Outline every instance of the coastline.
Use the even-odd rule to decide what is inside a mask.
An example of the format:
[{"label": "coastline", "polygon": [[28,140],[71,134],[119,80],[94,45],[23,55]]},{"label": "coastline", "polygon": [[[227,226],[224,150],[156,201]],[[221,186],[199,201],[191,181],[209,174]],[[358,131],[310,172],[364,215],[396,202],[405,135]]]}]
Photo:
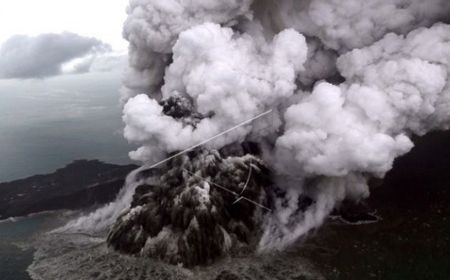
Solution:
[{"label": "coastline", "polygon": [[134,165],[117,165],[105,163],[98,160],[76,160],[62,168],[58,169],[52,173],[41,175],[36,175],[22,179],[8,182],[0,183],[0,202],[0,219],[3,220],[10,218],[24,217],[30,214],[48,211],[89,209],[113,201],[125,182],[125,177],[138,166]]},{"label": "coastline", "polygon": [[9,217],[5,219],[0,219],[0,224],[5,223],[11,222],[12,223],[19,222],[25,219],[30,218],[36,217],[42,215],[50,214],[54,214],[60,212],[75,212],[75,211],[67,209],[62,209],[60,210],[49,210],[38,212],[28,214],[23,216]]},{"label": "coastline", "polygon": [[124,166],[105,163],[97,160],[77,160],[59,169],[52,173],[35,175],[18,180],[0,183],[0,201],[3,201],[0,205],[0,241],[0,275],[3,280],[31,280],[27,271],[28,267],[34,262],[34,256],[38,247],[37,241],[48,232],[64,225],[69,221],[82,215],[89,211],[114,200],[116,195],[123,186],[126,175],[137,166],[128,164]]},{"label": "coastline", "polygon": [[73,211],[44,211],[46,212],[34,213],[23,217],[9,218],[0,222],[0,274],[4,280],[26,280],[31,279],[26,271],[28,267],[34,260],[34,255],[35,251],[34,240],[42,234],[63,224],[71,216],[75,214]]}]

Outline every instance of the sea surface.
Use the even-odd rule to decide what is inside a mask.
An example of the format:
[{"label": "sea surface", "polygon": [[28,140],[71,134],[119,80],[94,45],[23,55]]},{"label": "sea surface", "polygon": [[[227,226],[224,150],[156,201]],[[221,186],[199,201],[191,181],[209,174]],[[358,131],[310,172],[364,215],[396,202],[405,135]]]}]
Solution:
[{"label": "sea surface", "polygon": [[[119,91],[121,80],[121,72],[116,73],[102,73],[64,76],[42,80],[0,80],[0,182],[10,181],[38,174],[50,173],[77,159],[97,159],[110,163],[129,164],[128,153],[132,148],[124,139],[122,135],[121,107],[119,103]],[[26,270],[33,260],[33,250],[27,245],[32,237],[51,228],[54,224],[56,214],[46,213],[33,216],[5,221],[0,221],[0,280],[30,280]]]},{"label": "sea surface", "polygon": [[26,271],[27,267],[32,263],[34,250],[31,248],[30,243],[33,237],[40,233],[45,232],[56,226],[60,222],[59,218],[61,213],[57,212],[49,212],[28,216],[30,217],[17,218],[1,221],[0,222],[0,279],[5,280],[31,280],[31,279]]},{"label": "sea surface", "polygon": [[52,172],[56,169],[62,167],[76,159],[98,159],[111,163],[123,164],[129,163],[128,152],[132,149],[122,136],[121,108],[119,102],[119,92],[121,77],[121,73],[103,73],[98,74],[75,75],[43,80],[9,81],[0,81],[0,182],[9,181],[33,175]]}]

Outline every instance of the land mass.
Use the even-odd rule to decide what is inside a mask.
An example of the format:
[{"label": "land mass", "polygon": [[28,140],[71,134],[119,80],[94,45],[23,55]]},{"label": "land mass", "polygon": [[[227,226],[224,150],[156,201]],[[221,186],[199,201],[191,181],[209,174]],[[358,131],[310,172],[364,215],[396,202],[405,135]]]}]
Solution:
[{"label": "land mass", "polygon": [[53,173],[44,175],[37,175],[27,178],[4,183],[0,183],[0,220],[12,217],[24,216],[29,214],[46,211],[60,210],[64,209],[73,210],[82,209],[107,203],[113,200],[123,185],[127,174],[138,167],[135,165],[117,165],[105,163],[97,160],[76,160],[65,167],[57,170]]}]

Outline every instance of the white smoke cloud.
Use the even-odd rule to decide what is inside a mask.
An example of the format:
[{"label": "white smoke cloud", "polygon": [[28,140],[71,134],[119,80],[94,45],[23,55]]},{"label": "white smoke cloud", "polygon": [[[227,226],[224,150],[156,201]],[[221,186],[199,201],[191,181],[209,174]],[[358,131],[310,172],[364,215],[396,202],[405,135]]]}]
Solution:
[{"label": "white smoke cloud", "polygon": [[[307,49],[304,37],[293,30],[286,30],[275,36],[272,42],[258,41],[247,35],[235,36],[231,28],[223,28],[216,24],[209,23],[200,25],[182,33],[173,48],[173,62],[167,69],[165,76],[165,83],[162,89],[162,97],[167,97],[180,95],[189,97],[193,102],[200,113],[214,112],[214,116],[200,121],[195,129],[191,126],[185,126],[162,113],[162,107],[154,100],[150,100],[147,95],[139,95],[133,98],[125,105],[124,118],[126,124],[125,137],[132,142],[144,143],[145,147],[131,154],[134,159],[149,161],[146,157],[152,149],[171,151],[184,149],[215,135],[240,122],[248,119],[267,109],[275,106],[294,94],[296,87],[295,80],[306,59]],[[223,137],[215,145],[219,147],[237,141],[241,141],[252,131],[248,128],[241,128],[234,133]]]},{"label": "white smoke cloud", "polygon": [[392,107],[386,107],[384,115],[393,114],[392,129],[398,131],[405,128],[417,134],[423,134],[432,128],[448,128],[450,89],[449,91],[450,53],[448,41],[450,37],[448,25],[438,23],[430,28],[420,28],[410,33],[406,37],[390,34],[386,35],[384,39],[367,48],[352,51],[340,57],[337,63],[341,73],[349,83],[361,83],[373,88],[378,88],[385,92],[383,98],[389,102]]},{"label": "white smoke cloud", "polygon": [[[351,182],[344,185],[346,195],[334,195],[332,201],[327,194],[334,193],[330,188],[336,188],[359,174],[368,174],[381,177],[392,168],[394,159],[410,150],[414,146],[408,136],[412,134],[424,134],[433,129],[447,129],[450,121],[449,109],[450,63],[450,25],[437,24],[430,28],[420,28],[406,36],[390,34],[369,47],[354,50],[338,58],[338,69],[347,81],[339,86],[326,83],[319,83],[309,96],[305,97],[296,104],[289,107],[285,115],[285,133],[277,139],[276,150],[279,171],[307,177],[327,176],[328,187],[318,183],[317,203],[305,215],[324,217],[332,210],[335,204],[350,195],[354,198],[365,197],[369,190],[365,179],[361,176],[359,183]],[[281,246],[294,240],[318,224],[307,223],[307,217],[291,229],[284,229],[284,234],[278,244],[266,236],[261,243],[263,247]]]},{"label": "white smoke cloud", "polygon": [[321,83],[315,87],[311,95],[302,100],[299,104],[289,107],[285,115],[286,125],[285,132],[277,141],[277,148],[279,152],[279,160],[284,161],[292,155],[296,160],[288,162],[292,170],[292,165],[297,166],[299,172],[306,176],[315,176],[319,175],[332,176],[344,176],[356,171],[381,174],[389,170],[392,166],[393,161],[396,157],[409,151],[412,147],[411,141],[403,134],[391,136],[378,127],[379,118],[372,121],[366,114],[368,110],[381,115],[386,104],[379,100],[376,92],[368,88],[357,88],[358,93],[350,96],[356,96],[357,100],[367,101],[368,107],[360,107],[356,104],[350,104],[349,95],[345,95],[339,87],[326,83]]},{"label": "white smoke cloud", "polygon": [[[443,0],[422,1],[418,0],[314,0],[296,1],[292,0],[226,1],[207,0],[183,1],[131,0],[123,35],[130,41],[129,70],[125,78],[123,94],[124,106],[125,138],[142,146],[130,154],[132,158],[147,163],[155,162],[168,153],[187,148],[269,109],[273,109],[277,122],[264,121],[237,130],[212,143],[211,147],[220,148],[227,144],[249,140],[255,141],[263,145],[265,159],[274,171],[277,185],[286,191],[286,196],[275,202],[275,212],[267,221],[266,229],[260,244],[261,249],[283,248],[322,223],[333,208],[346,198],[357,200],[369,196],[368,177],[383,177],[392,167],[394,160],[412,149],[411,134],[421,135],[435,129],[448,129],[450,118],[450,25],[441,23],[450,12],[450,2]],[[165,114],[160,101],[179,96],[190,102],[195,111],[203,116],[194,123]],[[314,203],[300,212],[299,200],[302,195],[313,198]]]},{"label": "white smoke cloud", "polygon": [[129,53],[129,59],[130,69],[125,82],[126,86],[122,92],[125,100],[135,95],[143,92],[157,94],[158,88],[162,82],[165,67],[169,62],[169,56],[172,52],[172,48],[181,32],[200,24],[207,22],[211,22],[231,25],[235,24],[234,19],[240,16],[249,16],[251,0],[229,0],[225,1],[219,0],[195,0],[191,1],[177,0],[156,1],[150,0],[131,0],[128,9],[128,18],[124,26],[123,36],[130,42]]},{"label": "white smoke cloud", "polygon": [[[304,185],[300,183],[297,188],[288,188],[286,197],[287,201],[277,199],[273,216],[268,220],[263,234],[259,243],[259,251],[264,252],[276,249],[284,249],[314,228],[321,224],[339,202],[346,198],[357,199],[364,198],[370,195],[365,177],[359,174],[353,174],[342,177],[329,177],[321,179],[315,184],[311,190],[307,190],[299,187]],[[307,194],[315,199],[315,203],[303,211],[299,211],[299,200],[302,194]]]},{"label": "white smoke cloud", "polygon": [[450,9],[450,2],[443,0],[369,0],[365,1],[357,0],[307,0],[303,1],[289,0],[265,0],[254,3],[258,6],[256,17],[261,19],[267,29],[280,30],[287,28],[293,28],[306,35],[319,38],[324,45],[340,52],[367,46],[380,39],[389,32],[395,32],[404,34],[420,26],[431,26],[435,21],[447,20]]},{"label": "white smoke cloud", "polygon": [[128,10],[129,17],[125,24],[124,31],[125,38],[132,44],[140,48],[147,49],[161,53],[170,53],[171,49],[180,33],[194,26],[207,22],[226,23],[240,15],[244,15],[248,13],[251,0],[237,0],[223,1],[211,0],[207,1],[201,0],[186,1],[178,0],[159,1],[139,0],[131,0]]}]

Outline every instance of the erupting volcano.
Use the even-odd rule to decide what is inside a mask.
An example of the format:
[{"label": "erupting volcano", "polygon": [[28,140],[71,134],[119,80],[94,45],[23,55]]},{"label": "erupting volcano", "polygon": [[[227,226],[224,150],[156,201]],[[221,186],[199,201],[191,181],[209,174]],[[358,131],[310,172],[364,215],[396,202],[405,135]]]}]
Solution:
[{"label": "erupting volcano", "polygon": [[[323,223],[324,219],[345,200],[359,201],[369,196],[369,179],[383,177],[392,168],[394,160],[413,149],[412,136],[450,128],[450,24],[450,2],[443,0],[345,0],[192,0],[131,0],[123,34],[129,42],[129,65],[123,83],[122,97],[125,139],[141,147],[129,153],[131,158],[142,163],[142,167],[129,175],[126,184],[115,202],[67,225],[64,230],[95,233],[109,231],[107,242],[111,248],[124,253],[153,258],[186,266],[211,263],[219,257],[245,250],[264,252],[285,248]],[[269,111],[258,119],[253,118]]]}]

